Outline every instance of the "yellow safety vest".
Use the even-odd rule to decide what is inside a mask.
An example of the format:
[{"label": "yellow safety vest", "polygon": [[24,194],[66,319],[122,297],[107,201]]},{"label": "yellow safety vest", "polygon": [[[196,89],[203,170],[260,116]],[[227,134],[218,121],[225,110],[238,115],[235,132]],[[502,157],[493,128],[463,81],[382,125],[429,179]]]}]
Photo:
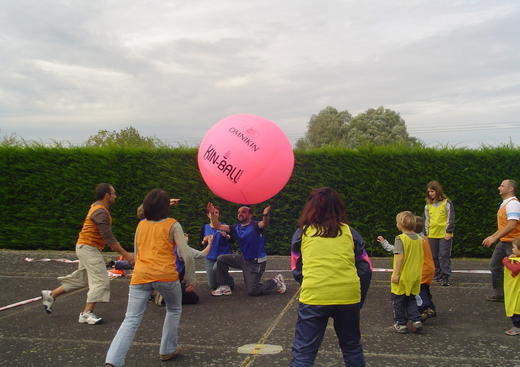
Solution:
[{"label": "yellow safety vest", "polygon": [[[417,239],[413,239],[404,233],[399,236],[403,244],[404,252],[404,258],[400,274],[399,283],[391,283],[391,293],[398,295],[418,295],[420,292],[420,287],[424,257],[422,239],[417,235]],[[394,255],[393,266],[394,272],[396,267],[397,255]],[[395,274],[392,271],[392,276]]]},{"label": "yellow safety vest", "polygon": [[427,206],[429,220],[428,231],[428,238],[443,238],[446,234],[446,229],[448,224],[447,201],[449,199],[444,199],[439,206],[434,206],[433,203],[428,203]]},{"label": "yellow safety vest", "polygon": [[331,305],[360,303],[360,282],[355,265],[354,241],[348,225],[344,224],[341,226],[342,234],[334,238],[320,237],[312,237],[317,232],[314,227],[310,226],[302,236],[301,246],[303,282],[301,288],[299,302],[310,305]]},{"label": "yellow safety vest", "polygon": [[[506,267],[504,267],[504,303],[506,316],[510,318],[514,314],[520,315],[520,274],[517,274],[514,278],[511,271]],[[514,262],[520,262],[520,257],[512,257],[507,260],[509,261]]]}]

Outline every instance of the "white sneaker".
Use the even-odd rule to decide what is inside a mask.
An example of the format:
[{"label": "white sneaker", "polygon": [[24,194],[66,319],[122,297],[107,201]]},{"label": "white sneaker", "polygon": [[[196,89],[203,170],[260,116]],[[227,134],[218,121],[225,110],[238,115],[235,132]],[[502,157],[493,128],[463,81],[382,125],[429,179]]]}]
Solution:
[{"label": "white sneaker", "polygon": [[86,323],[91,325],[98,324],[102,322],[102,318],[100,317],[99,317],[92,312],[82,312],[80,314],[78,322],[81,323]]},{"label": "white sneaker", "polygon": [[286,291],[286,286],[284,282],[284,278],[283,278],[282,274],[277,274],[273,279],[275,282],[277,286],[277,290],[276,291],[281,294],[285,293]]},{"label": "white sneaker", "polygon": [[219,286],[216,290],[213,290],[210,292],[212,296],[228,296],[232,294],[232,292],[230,286],[225,285],[221,285],[223,286]]},{"label": "white sneaker", "polygon": [[42,297],[42,302],[44,306],[45,311],[48,313],[52,313],[52,307],[55,300],[52,296],[51,294],[52,294],[51,290],[43,290],[41,291]]}]

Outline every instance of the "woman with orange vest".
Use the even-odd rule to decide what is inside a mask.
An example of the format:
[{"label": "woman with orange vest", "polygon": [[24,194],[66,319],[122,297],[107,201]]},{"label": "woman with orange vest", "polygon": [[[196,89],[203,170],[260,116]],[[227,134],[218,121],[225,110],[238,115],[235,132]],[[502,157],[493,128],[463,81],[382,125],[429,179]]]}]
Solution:
[{"label": "woman with orange vest", "polygon": [[[106,357],[106,366],[120,366],[124,365],[126,355],[142,319],[151,293],[155,289],[162,295],[166,305],[166,310],[161,339],[159,359],[163,361],[177,357],[181,353],[177,343],[177,331],[181,315],[181,288],[176,262],[175,248],[185,260],[192,256],[190,251],[187,251],[182,227],[174,218],[168,217],[168,209],[170,205],[169,194],[157,188],[148,193],[144,199],[143,204],[145,219],[139,222],[135,235],[135,265],[130,284],[128,304],[125,318],[111,344]],[[186,274],[188,285],[193,285],[195,278],[194,274]]]},{"label": "woman with orange vest", "polygon": [[440,281],[442,286],[450,286],[449,279],[451,273],[451,262],[452,240],[454,226],[455,212],[453,204],[444,193],[442,187],[438,181],[430,181],[426,187],[426,203],[424,212],[425,222],[425,234],[428,238],[435,266],[435,280]]}]

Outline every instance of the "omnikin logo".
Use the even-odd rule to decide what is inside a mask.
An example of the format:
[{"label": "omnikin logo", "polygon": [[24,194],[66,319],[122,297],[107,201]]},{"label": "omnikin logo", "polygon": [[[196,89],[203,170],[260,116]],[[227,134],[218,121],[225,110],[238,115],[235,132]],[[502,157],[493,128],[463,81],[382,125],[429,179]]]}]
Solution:
[{"label": "omnikin logo", "polygon": [[231,127],[227,130],[236,136],[238,137],[255,152],[259,150],[260,149],[253,140],[251,136],[256,134],[256,131],[250,127],[247,131],[248,135],[245,134],[236,128],[235,127]]},{"label": "omnikin logo", "polygon": [[214,165],[234,183],[238,183],[244,171],[238,168],[232,164],[228,163],[227,159],[228,159],[230,152],[226,152],[224,158],[220,159],[220,156],[212,145],[210,145],[204,154],[203,158],[208,161]]}]

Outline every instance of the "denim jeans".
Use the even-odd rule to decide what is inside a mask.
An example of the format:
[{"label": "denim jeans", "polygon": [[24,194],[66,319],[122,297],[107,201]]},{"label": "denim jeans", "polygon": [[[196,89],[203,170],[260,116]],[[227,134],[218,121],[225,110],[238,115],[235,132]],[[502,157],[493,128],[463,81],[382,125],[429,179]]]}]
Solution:
[{"label": "denim jeans", "polygon": [[125,357],[133,341],[136,332],[142,320],[148,301],[153,289],[157,290],[164,298],[166,305],[166,312],[163,327],[159,354],[168,354],[177,350],[177,331],[181,315],[181,288],[179,280],[174,282],[156,282],[132,285],[129,286],[129,293],[128,304],[125,318],[111,344],[107,354],[105,363],[109,363],[117,367],[125,365]]},{"label": "denim jeans", "polygon": [[415,295],[406,296],[405,294],[401,295],[396,295],[392,293],[391,296],[392,296],[394,317],[394,321],[401,325],[406,325],[408,320],[415,321],[419,321],[421,320],[417,305],[416,299]]},{"label": "denim jeans", "polygon": [[295,336],[292,349],[292,358],[291,367],[314,366],[314,362],[319,348],[323,339],[329,317],[332,317],[334,321],[334,327],[343,356],[345,366],[358,367],[365,366],[365,362],[361,343],[360,322],[360,304],[342,305],[324,305],[322,306],[299,303],[298,310],[298,319],[296,325]]},{"label": "denim jeans", "polygon": [[419,296],[420,296],[422,301],[422,305],[418,307],[418,311],[421,312],[429,308],[435,310],[435,306],[432,300],[432,296],[430,290],[430,285],[428,284],[421,284],[420,288],[420,292]]},{"label": "denim jeans", "polygon": [[211,259],[205,258],[205,268],[208,279],[208,286],[210,290],[212,289],[216,289],[217,287],[216,265],[217,260],[213,260]]}]

